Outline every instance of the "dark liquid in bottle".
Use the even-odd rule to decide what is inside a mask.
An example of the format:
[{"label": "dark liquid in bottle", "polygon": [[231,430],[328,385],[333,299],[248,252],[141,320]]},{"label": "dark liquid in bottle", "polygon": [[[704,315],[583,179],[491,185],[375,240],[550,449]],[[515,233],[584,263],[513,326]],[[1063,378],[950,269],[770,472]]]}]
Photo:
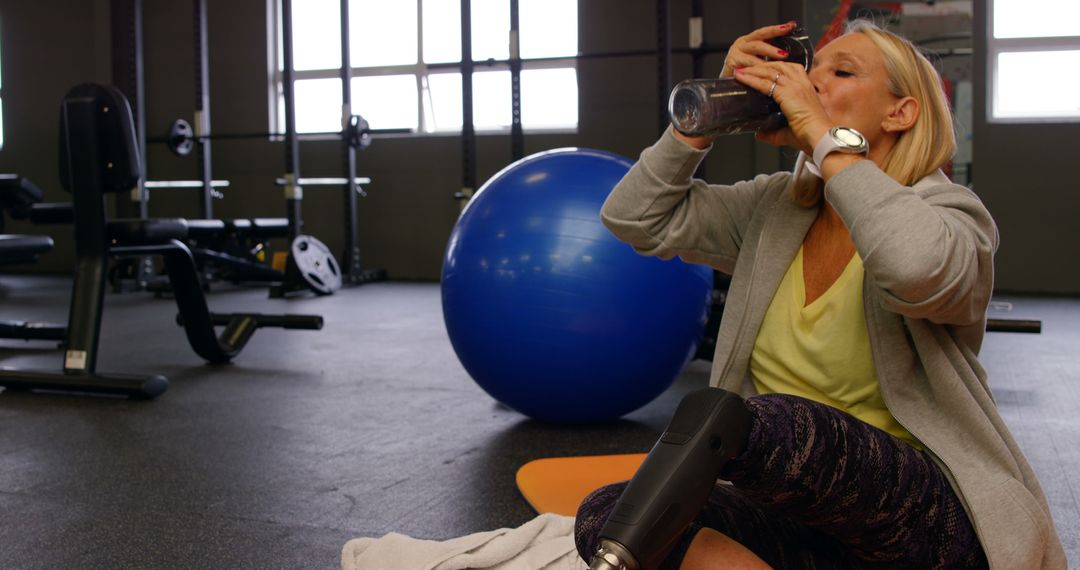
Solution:
[{"label": "dark liquid in bottle", "polygon": [[786,126],[786,120],[777,103],[772,99],[731,78],[697,79],[686,80],[678,84],[672,93],[669,102],[669,112],[673,125],[682,133],[695,136],[714,136],[761,130],[774,130]]},{"label": "dark liquid in bottle", "polygon": [[[783,128],[787,122],[778,105],[773,99],[731,78],[691,79],[680,82],[671,93],[669,100],[669,116],[675,128],[686,135],[715,137],[721,135],[757,131],[768,131]],[[791,35],[775,38],[769,42],[789,52],[785,61],[802,64],[808,72],[813,60],[813,49],[809,39],[801,29],[796,29]]]}]

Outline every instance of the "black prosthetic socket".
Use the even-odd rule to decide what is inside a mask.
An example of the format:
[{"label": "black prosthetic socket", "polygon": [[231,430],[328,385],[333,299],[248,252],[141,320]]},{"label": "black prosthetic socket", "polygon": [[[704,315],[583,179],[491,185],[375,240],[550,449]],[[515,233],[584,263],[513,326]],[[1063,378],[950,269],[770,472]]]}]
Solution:
[{"label": "black prosthetic socket", "polygon": [[706,388],[689,393],[679,405],[668,427],[654,446],[620,498],[600,534],[600,547],[590,563],[592,570],[628,570],[657,568],[667,553],[692,521],[697,517],[714,487],[717,477],[727,462],[743,453],[754,418],[741,396],[716,388]]}]

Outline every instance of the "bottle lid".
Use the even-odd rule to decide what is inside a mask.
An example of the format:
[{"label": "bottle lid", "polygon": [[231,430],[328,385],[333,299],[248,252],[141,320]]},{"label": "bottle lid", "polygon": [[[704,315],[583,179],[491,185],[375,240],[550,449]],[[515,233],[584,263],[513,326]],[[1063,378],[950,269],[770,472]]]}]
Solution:
[{"label": "bottle lid", "polygon": [[773,38],[768,42],[779,48],[788,52],[788,57],[783,61],[802,64],[808,73],[813,62],[814,47],[808,35],[801,27],[797,27],[789,35]]}]

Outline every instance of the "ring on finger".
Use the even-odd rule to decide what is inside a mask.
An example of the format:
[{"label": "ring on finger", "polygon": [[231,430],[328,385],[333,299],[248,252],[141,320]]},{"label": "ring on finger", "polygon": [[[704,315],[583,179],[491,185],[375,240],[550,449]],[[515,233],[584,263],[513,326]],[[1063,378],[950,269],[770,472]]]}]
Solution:
[{"label": "ring on finger", "polygon": [[774,94],[780,75],[781,74],[777,73],[773,80],[772,84],[768,93],[768,97],[772,98]]}]

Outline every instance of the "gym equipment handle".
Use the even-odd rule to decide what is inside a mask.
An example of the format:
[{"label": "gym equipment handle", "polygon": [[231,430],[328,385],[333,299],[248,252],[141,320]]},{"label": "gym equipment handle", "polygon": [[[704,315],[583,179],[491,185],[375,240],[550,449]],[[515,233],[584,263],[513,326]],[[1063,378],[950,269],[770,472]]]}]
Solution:
[{"label": "gym equipment handle", "polygon": [[255,322],[256,328],[271,327],[298,330],[319,330],[323,327],[324,321],[322,316],[314,315],[273,315],[251,314],[215,314],[211,314],[213,324],[219,326],[227,325],[237,319],[252,318]]},{"label": "gym equipment handle", "polygon": [[989,332],[1007,332],[1030,333],[1041,333],[1042,320],[1008,319],[988,318],[985,329]]}]

